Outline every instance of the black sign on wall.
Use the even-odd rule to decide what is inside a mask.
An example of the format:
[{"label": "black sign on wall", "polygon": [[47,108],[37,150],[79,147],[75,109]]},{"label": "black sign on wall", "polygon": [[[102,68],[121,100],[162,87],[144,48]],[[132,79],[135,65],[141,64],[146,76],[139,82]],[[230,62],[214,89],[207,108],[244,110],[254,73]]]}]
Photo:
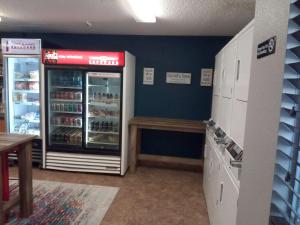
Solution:
[{"label": "black sign on wall", "polygon": [[257,48],[257,59],[259,59],[270,55],[275,53],[276,49],[276,41],[277,37],[275,36],[259,44]]}]

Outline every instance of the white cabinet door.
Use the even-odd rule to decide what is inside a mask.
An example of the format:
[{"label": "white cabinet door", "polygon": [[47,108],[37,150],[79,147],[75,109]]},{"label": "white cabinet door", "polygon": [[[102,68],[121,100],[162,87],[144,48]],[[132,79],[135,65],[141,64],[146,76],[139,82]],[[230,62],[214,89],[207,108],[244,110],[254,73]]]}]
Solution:
[{"label": "white cabinet door", "polygon": [[211,162],[210,169],[208,175],[209,176],[210,176],[208,187],[208,191],[207,204],[208,212],[211,225],[217,225],[218,217],[219,197],[220,189],[219,191],[220,174],[222,165],[221,164],[222,161],[218,153],[217,154],[218,149],[212,148],[211,155]]},{"label": "white cabinet door", "polygon": [[220,225],[235,225],[236,223],[237,209],[237,204],[239,193],[238,187],[234,183],[232,178],[229,174],[226,168],[226,166],[223,166],[220,176],[220,194],[219,199],[220,197],[220,203],[218,211],[218,215],[217,224]]},{"label": "white cabinet door", "polygon": [[237,42],[233,41],[223,49],[223,68],[224,70],[222,76],[222,82],[221,93],[223,97],[232,98],[233,96],[234,83],[236,71],[236,43]]},{"label": "white cabinet door", "polygon": [[251,71],[252,48],[253,40],[253,27],[251,27],[237,39],[237,68],[235,80],[235,98],[243,101],[247,101],[248,99],[249,84]]},{"label": "white cabinet door", "polygon": [[218,126],[219,124],[220,108],[220,98],[221,98],[220,96],[214,95],[212,99],[212,108],[211,117],[213,120],[214,121],[215,121]]},{"label": "white cabinet door", "polygon": [[230,130],[231,137],[243,150],[244,146],[244,142],[245,128],[246,120],[247,106],[247,102],[241,101],[235,99],[233,100],[232,109],[231,127]]},{"label": "white cabinet door", "polygon": [[220,127],[224,130],[227,135],[230,135],[231,131],[230,132],[231,126],[231,122],[232,104],[232,99],[223,97],[220,97],[220,109],[218,109],[220,123]]},{"label": "white cabinet door", "polygon": [[214,73],[213,88],[213,95],[215,95],[219,96],[221,92],[222,74],[223,70],[222,65],[222,60],[223,54],[221,50],[216,56],[215,59],[215,69]]},{"label": "white cabinet door", "polygon": [[204,154],[204,158],[203,175],[203,188],[206,199],[208,199],[209,193],[209,188],[210,178],[211,178],[209,174],[211,169],[211,155],[212,155],[211,151],[211,147],[209,142],[207,141],[205,145]]}]

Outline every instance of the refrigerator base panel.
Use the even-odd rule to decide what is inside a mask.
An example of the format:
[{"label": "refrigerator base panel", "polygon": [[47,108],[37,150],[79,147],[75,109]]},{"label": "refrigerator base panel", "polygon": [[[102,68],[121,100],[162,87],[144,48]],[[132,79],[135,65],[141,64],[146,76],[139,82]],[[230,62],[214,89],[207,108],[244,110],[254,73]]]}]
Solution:
[{"label": "refrigerator base panel", "polygon": [[121,173],[120,165],[121,157],[111,156],[88,155],[86,154],[64,153],[52,152],[47,152],[46,157],[46,163],[45,168],[48,169],[76,172],[99,173],[117,174]]},{"label": "refrigerator base panel", "polygon": [[[40,149],[34,149],[33,147],[32,152],[32,161],[33,163],[37,163],[41,164],[42,162],[42,150]],[[18,161],[18,159],[16,153],[12,153],[8,155],[10,156],[8,157],[10,161]]]}]

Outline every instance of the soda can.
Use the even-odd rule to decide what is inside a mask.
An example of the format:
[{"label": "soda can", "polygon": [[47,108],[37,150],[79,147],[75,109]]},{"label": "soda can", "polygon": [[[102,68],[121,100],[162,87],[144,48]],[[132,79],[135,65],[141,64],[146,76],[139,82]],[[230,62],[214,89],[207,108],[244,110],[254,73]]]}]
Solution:
[{"label": "soda can", "polygon": [[72,110],[73,112],[77,112],[77,108],[76,104],[73,104],[72,106]]},{"label": "soda can", "polygon": [[82,112],[82,105],[80,104],[78,104],[78,112]]},{"label": "soda can", "polygon": [[60,108],[59,104],[55,103],[55,111],[59,111],[60,109]]},{"label": "soda can", "polygon": [[74,92],[70,91],[69,94],[69,99],[74,99]]},{"label": "soda can", "polygon": [[61,125],[61,117],[56,117],[56,125]]}]

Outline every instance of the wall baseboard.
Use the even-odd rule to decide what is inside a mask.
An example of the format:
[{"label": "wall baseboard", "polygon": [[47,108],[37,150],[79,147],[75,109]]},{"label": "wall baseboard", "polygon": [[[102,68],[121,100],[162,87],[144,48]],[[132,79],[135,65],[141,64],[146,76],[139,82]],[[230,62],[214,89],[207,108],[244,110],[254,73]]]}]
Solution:
[{"label": "wall baseboard", "polygon": [[192,171],[198,172],[202,172],[203,170],[203,160],[199,159],[194,159],[175,157],[156,155],[144,154],[140,154],[138,157],[138,165],[141,166],[158,167],[163,168],[174,169]]}]

